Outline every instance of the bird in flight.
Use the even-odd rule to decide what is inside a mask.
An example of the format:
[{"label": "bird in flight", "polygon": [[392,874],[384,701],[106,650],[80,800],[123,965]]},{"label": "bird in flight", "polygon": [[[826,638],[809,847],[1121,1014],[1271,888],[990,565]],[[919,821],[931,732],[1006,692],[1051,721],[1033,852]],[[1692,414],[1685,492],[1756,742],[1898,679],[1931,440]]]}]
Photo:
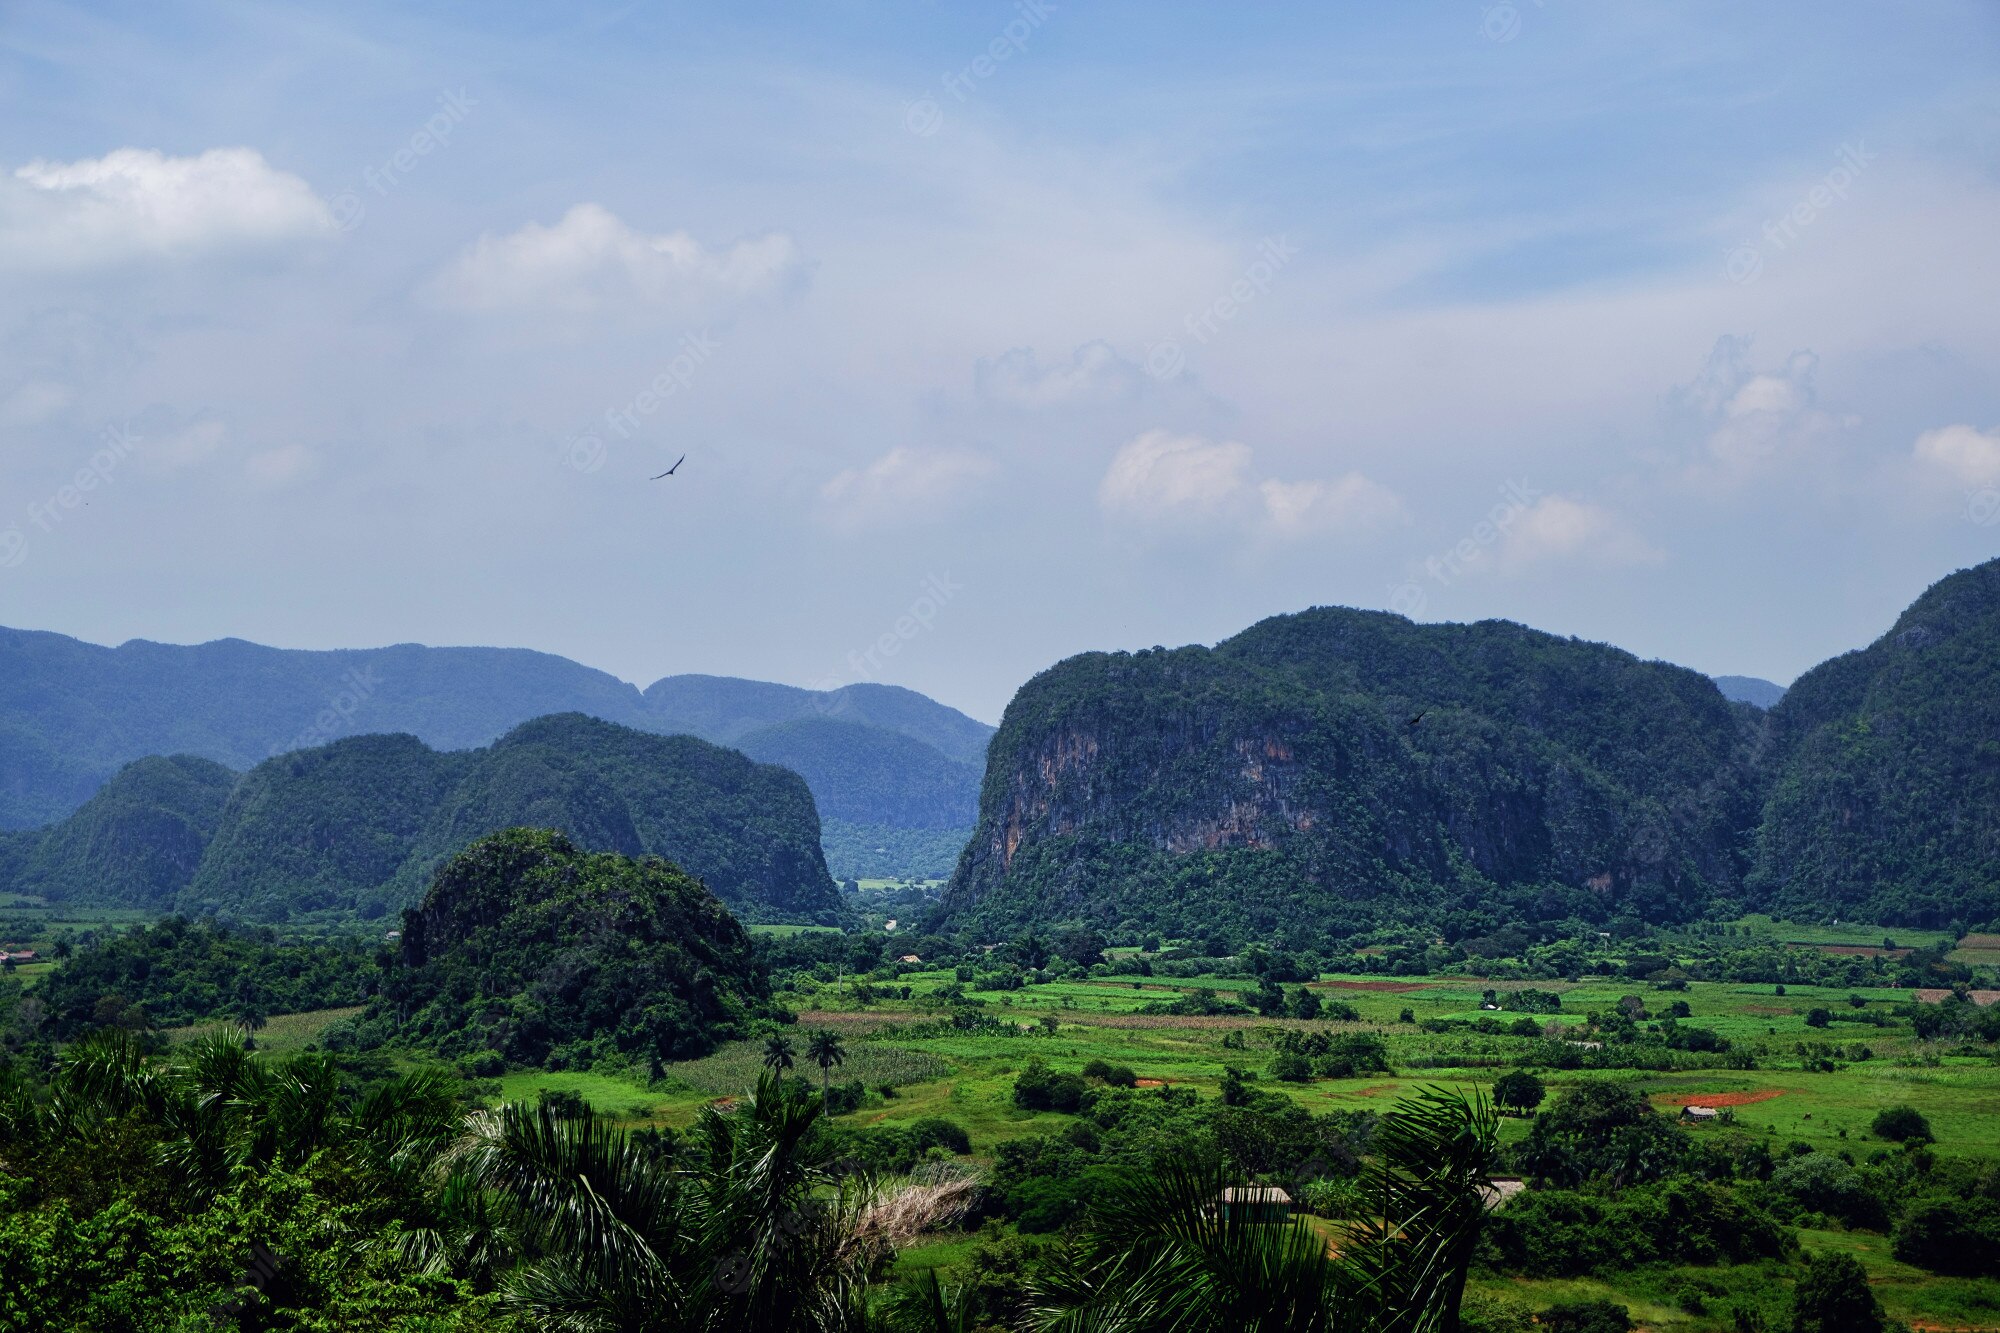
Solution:
[{"label": "bird in flight", "polygon": [[1427,713],[1420,711],[1408,719],[1407,725],[1413,729]]},{"label": "bird in flight", "polygon": [[674,475],[678,468],[685,460],[686,455],[684,454],[676,462],[673,466],[666,471],[651,478],[653,480],[659,480]]}]

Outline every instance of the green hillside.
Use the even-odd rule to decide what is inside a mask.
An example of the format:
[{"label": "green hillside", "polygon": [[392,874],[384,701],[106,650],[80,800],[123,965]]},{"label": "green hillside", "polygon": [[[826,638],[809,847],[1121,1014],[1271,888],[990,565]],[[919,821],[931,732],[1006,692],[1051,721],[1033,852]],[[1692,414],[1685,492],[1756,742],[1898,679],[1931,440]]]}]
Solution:
[{"label": "green hillside", "polygon": [[140,760],[124,769],[72,816],[43,835],[15,833],[8,840],[16,849],[13,859],[0,849],[0,875],[11,890],[46,897],[63,897],[101,907],[167,908],[194,878],[239,775],[211,761],[183,755]]},{"label": "green hillside", "polygon": [[521,1063],[585,1064],[605,1049],[672,1060],[703,1054],[724,1038],[741,1035],[765,998],[747,933],[702,884],[666,861],[585,852],[560,833],[516,829],[479,840],[442,867],[418,908],[405,913],[397,962],[361,1024],[362,1033],[426,1045],[453,1057],[490,1049]]},{"label": "green hillside", "polygon": [[1742,888],[1736,836],[1755,807],[1750,724],[1698,673],[1502,622],[1421,626],[1389,614],[1327,609],[1269,620],[1216,647],[1082,656],[1035,677],[1012,701],[991,749],[977,830],[946,893],[940,921],[984,935],[1067,920],[1195,935],[1324,937],[1388,920],[1630,914],[1679,920]]},{"label": "green hillside", "polygon": [[1822,664],[1799,679],[1770,714],[1772,786],[1757,840],[1751,884],[1775,912],[1935,926],[2000,918],[2000,560],[1953,574],[1930,588],[1873,645]]}]

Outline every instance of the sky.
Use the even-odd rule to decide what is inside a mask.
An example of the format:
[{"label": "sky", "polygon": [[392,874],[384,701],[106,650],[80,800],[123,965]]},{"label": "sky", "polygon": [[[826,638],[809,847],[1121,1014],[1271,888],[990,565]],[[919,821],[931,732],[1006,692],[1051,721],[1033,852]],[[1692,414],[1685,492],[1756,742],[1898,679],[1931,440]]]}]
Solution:
[{"label": "sky", "polygon": [[16,0],[0,16],[0,623],[108,643],[239,638],[297,648],[483,643],[554,651],[636,682],[699,671],[828,688],[866,679],[910,686],[992,722],[1023,680],[1075,652],[1217,641],[1266,616],[1327,604],[1391,609],[1425,622],[1500,617],[1699,668],[1780,681],[1877,637],[1927,584],[2000,548],[2000,10],[1988,4],[1416,3],[1387,6],[929,2],[58,5]]}]

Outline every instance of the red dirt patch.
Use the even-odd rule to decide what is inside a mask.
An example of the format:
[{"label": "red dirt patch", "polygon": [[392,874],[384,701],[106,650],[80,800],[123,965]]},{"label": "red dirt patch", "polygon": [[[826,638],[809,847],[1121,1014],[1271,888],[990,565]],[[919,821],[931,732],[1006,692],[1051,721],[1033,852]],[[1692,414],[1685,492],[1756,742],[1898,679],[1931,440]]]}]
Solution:
[{"label": "red dirt patch", "polygon": [[1141,1088],[1149,1088],[1166,1086],[1170,1081],[1161,1079],[1141,1078],[1136,1081],[1135,1086]]},{"label": "red dirt patch", "polygon": [[1816,946],[1821,952],[1835,955],[1869,957],[1887,956],[1900,958],[1914,951],[1909,948],[1886,949],[1876,946],[1825,944]]},{"label": "red dirt patch", "polygon": [[[1914,990],[1912,994],[1920,1001],[1926,1003],[1940,1003],[1952,995],[1948,989],[1923,988]],[[1990,1005],[2000,1000],[2000,990],[1974,990],[1969,993],[1974,1003],[1978,1005]]]},{"label": "red dirt patch", "polygon": [[1374,992],[1401,993],[1430,988],[1436,983],[1422,983],[1383,981],[1356,982],[1352,981],[1323,981],[1307,983],[1309,987],[1315,989],[1354,990]]},{"label": "red dirt patch", "polygon": [[1656,1099],[1666,1104],[1683,1106],[1694,1105],[1717,1108],[1733,1107],[1764,1102],[1783,1095],[1783,1090],[1767,1089],[1754,1092],[1730,1092],[1707,1094],[1669,1094]]}]

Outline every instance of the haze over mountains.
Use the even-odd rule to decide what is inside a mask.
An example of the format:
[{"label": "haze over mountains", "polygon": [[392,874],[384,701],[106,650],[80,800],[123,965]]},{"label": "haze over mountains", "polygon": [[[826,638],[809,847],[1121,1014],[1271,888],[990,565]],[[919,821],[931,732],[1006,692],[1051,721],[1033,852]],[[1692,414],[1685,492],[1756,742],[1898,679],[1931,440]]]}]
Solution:
[{"label": "haze over mountains", "polygon": [[311,651],[275,649],[231,639],[187,647],[135,641],[109,649],[56,634],[0,629],[0,829],[31,829],[65,818],[127,763],[146,756],[182,754],[205,758],[241,771],[275,755],[355,735],[406,733],[441,751],[483,747],[523,721],[573,711],[646,731],[689,734],[800,768],[829,816],[829,841],[850,850],[846,874],[946,871],[971,823],[988,726],[910,690],[864,682],[824,692],[714,676],[668,676],[644,690],[561,657],[526,650],[403,645],[371,650]]}]

